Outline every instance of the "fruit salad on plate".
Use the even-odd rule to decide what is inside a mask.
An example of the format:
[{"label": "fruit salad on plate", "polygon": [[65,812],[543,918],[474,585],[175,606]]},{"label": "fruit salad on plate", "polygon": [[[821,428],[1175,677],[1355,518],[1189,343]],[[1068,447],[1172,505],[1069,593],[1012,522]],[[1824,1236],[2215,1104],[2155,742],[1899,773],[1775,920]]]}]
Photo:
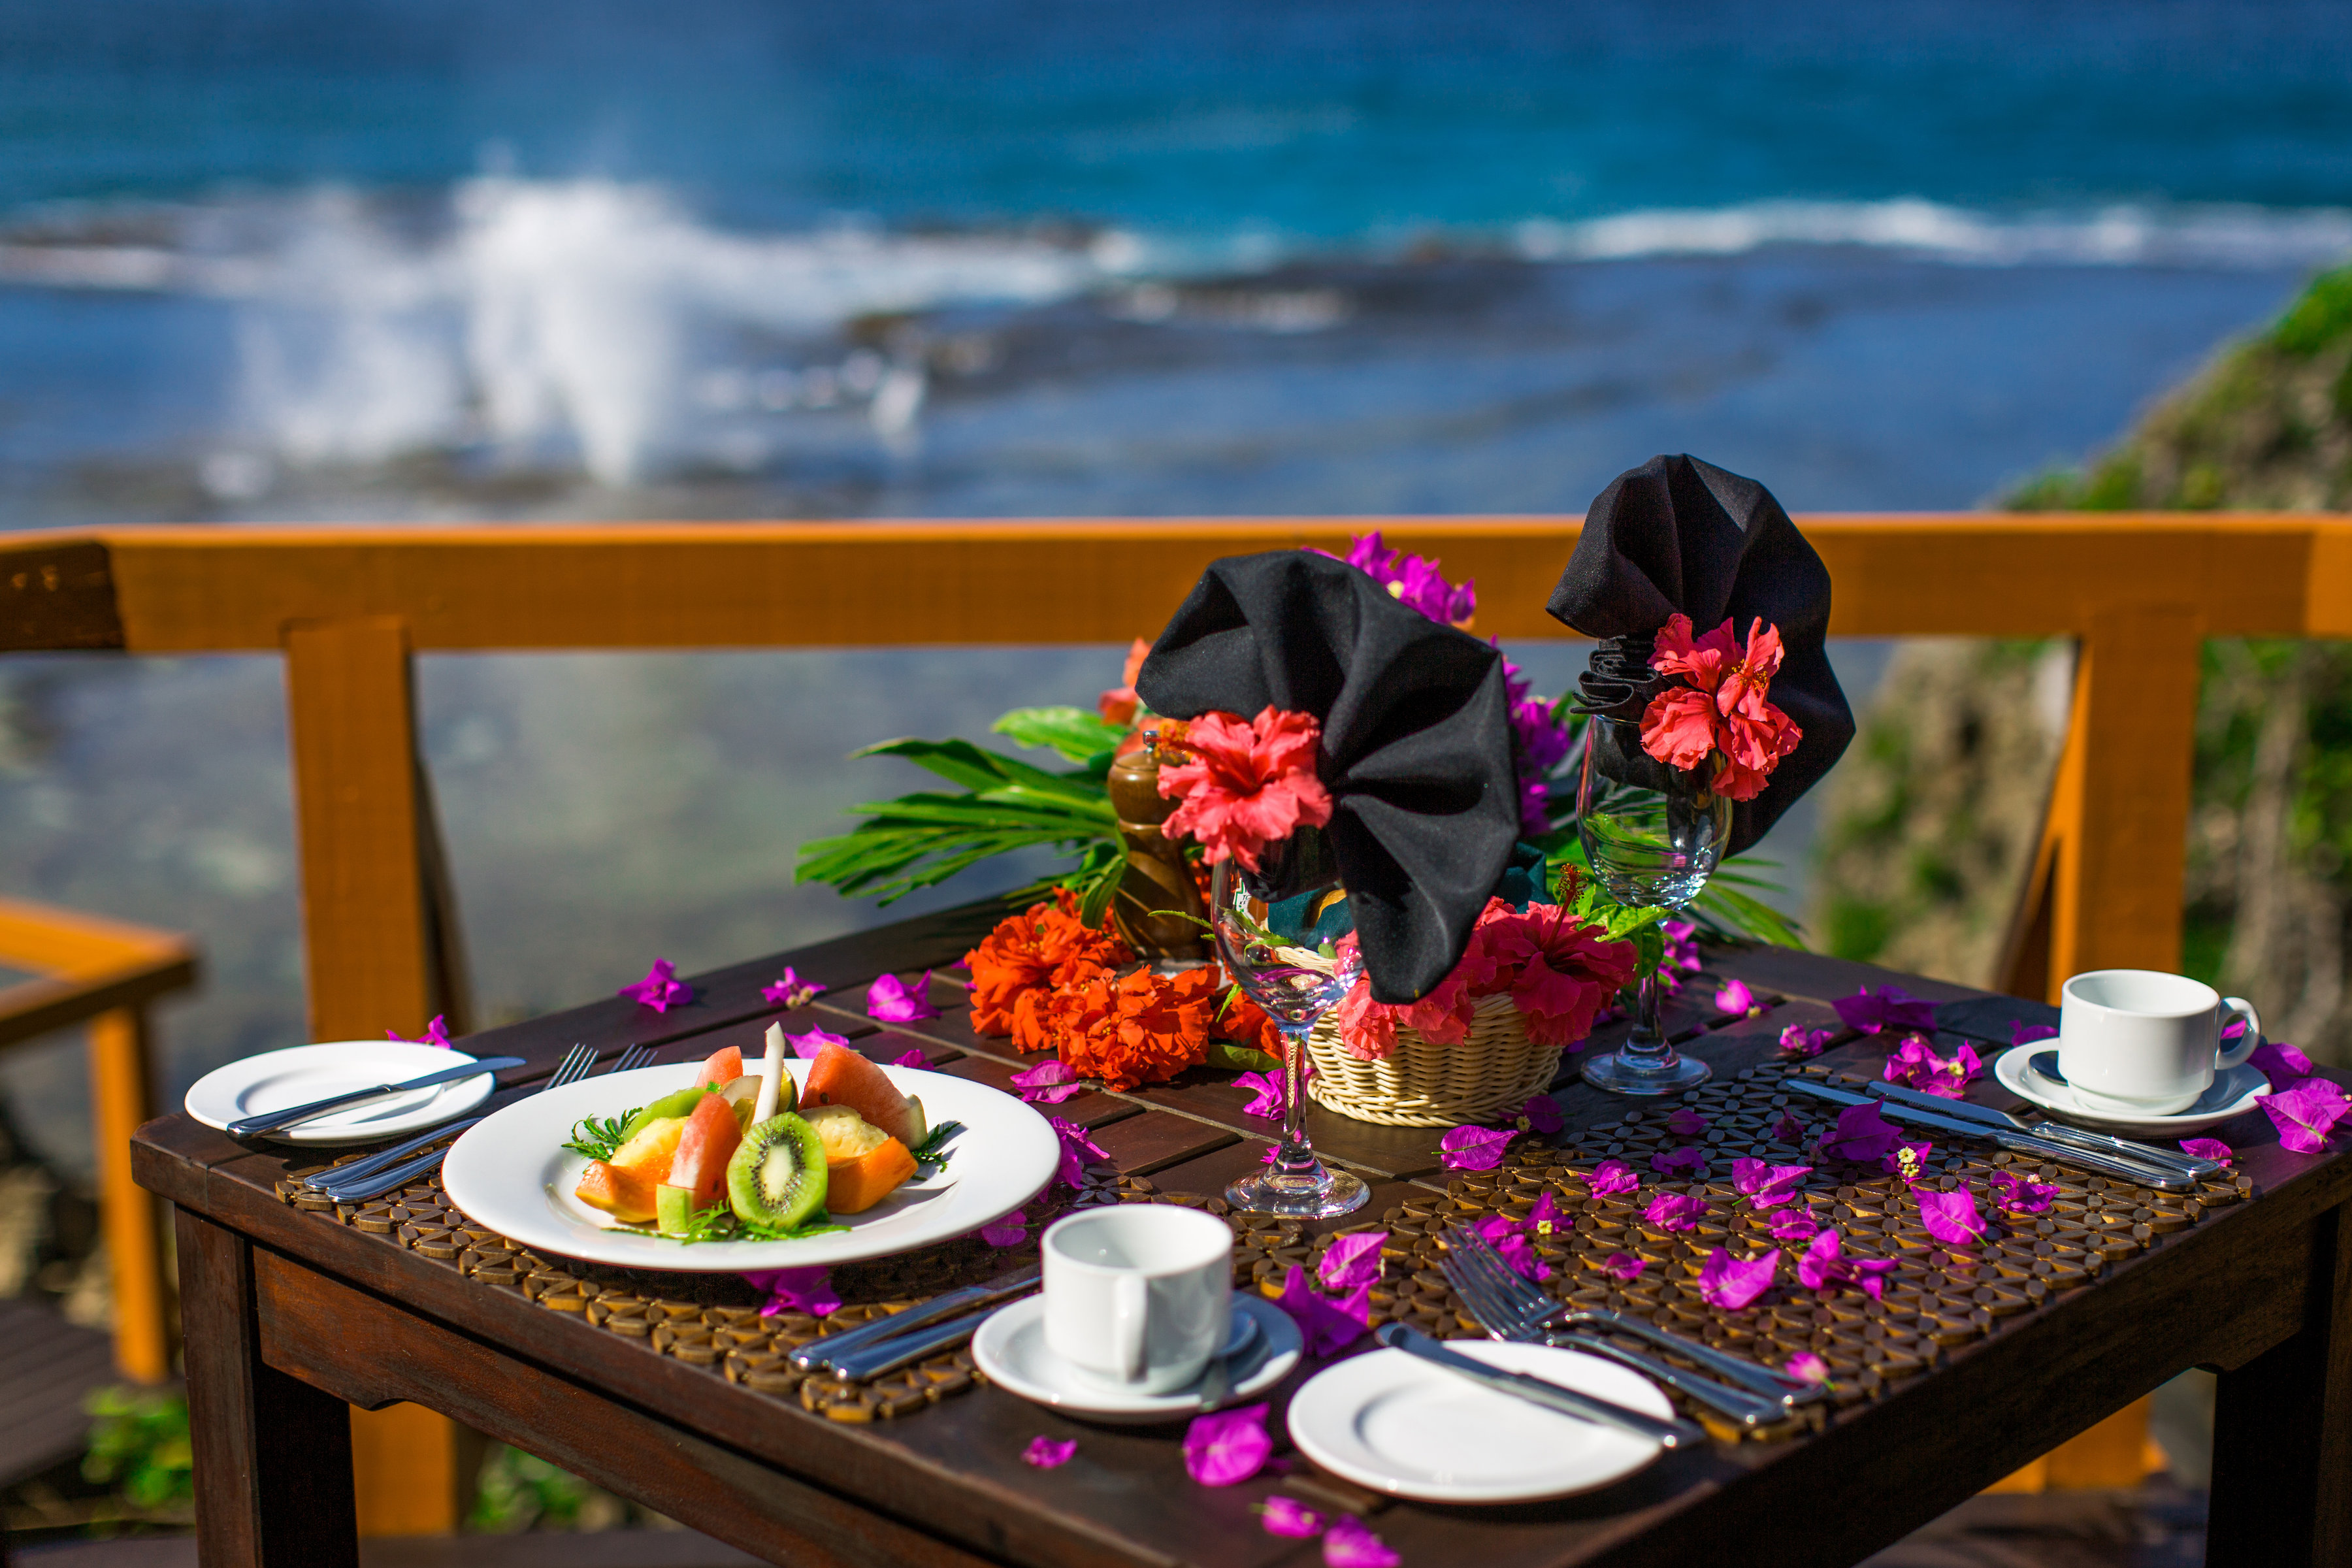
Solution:
[{"label": "fruit salad on plate", "polygon": [[683,1242],[798,1239],[847,1229],[835,1219],[871,1209],[919,1173],[944,1167],[956,1122],[929,1127],[919,1099],[902,1094],[882,1068],[847,1047],[827,1044],[798,1086],[772,1049],[761,1075],[746,1075],[740,1049],[729,1046],[705,1060],[695,1084],[615,1117],[582,1119],[563,1146],[590,1158],[573,1195],[623,1228],[650,1232]]}]

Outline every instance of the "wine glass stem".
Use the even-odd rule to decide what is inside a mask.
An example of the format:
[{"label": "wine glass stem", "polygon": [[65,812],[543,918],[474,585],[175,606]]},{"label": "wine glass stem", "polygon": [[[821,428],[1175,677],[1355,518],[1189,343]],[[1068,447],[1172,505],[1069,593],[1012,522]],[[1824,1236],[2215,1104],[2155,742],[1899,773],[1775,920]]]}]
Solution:
[{"label": "wine glass stem", "polygon": [[1320,1163],[1312,1148],[1306,1129],[1306,1079],[1307,1068],[1307,1035],[1311,1026],[1282,1028],[1285,1079],[1285,1120],[1276,1166],[1286,1173],[1309,1175],[1320,1172]]},{"label": "wine glass stem", "polygon": [[1643,974],[1639,985],[1637,1019],[1622,1049],[1625,1055],[1644,1062],[1663,1064],[1670,1057],[1671,1049],[1661,1024],[1662,989],[1655,969]]}]

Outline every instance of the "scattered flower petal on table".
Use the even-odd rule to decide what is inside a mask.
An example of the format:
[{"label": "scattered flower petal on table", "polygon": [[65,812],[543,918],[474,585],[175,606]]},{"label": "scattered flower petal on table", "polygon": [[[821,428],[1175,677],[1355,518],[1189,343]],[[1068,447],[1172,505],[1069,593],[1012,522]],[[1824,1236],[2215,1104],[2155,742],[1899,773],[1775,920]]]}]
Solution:
[{"label": "scattered flower petal on table", "polygon": [[1698,1219],[1706,1214],[1707,1206],[1703,1197],[1661,1192],[1654,1196],[1643,1216],[1646,1222],[1673,1233],[1695,1228]]},{"label": "scattered flower petal on table", "polygon": [[1806,1126],[1791,1112],[1784,1110],[1769,1131],[1769,1137],[1773,1142],[1793,1147],[1801,1145]]},{"label": "scattered flower petal on table", "polygon": [[819,994],[819,988],[800,977],[795,969],[788,966],[779,980],[761,988],[762,998],[772,1005],[778,1005],[789,1009],[804,1005]]},{"label": "scattered flower petal on table", "polygon": [[1752,990],[1744,981],[1735,978],[1727,982],[1716,994],[1714,1004],[1719,1013],[1743,1017],[1759,1016],[1768,1010],[1758,999]]},{"label": "scattered flower petal on table", "polygon": [[1916,1194],[1924,1226],[1931,1237],[1948,1245],[1969,1245],[1983,1241],[1988,1228],[1972,1194],[1963,1189],[1951,1192],[1923,1192]]},{"label": "scattered flower petal on table", "polygon": [[1258,1508],[1264,1528],[1267,1533],[1296,1539],[1309,1539],[1320,1534],[1325,1527],[1324,1517],[1292,1499],[1278,1494],[1268,1497]]},{"label": "scattered flower petal on table", "polygon": [[2059,1031],[2052,1026],[2027,1023],[2021,1020],[2011,1023],[2011,1047],[2059,1037]]},{"label": "scattered flower petal on table", "polygon": [[1567,1215],[1557,1204],[1550,1190],[1547,1189],[1539,1194],[1536,1205],[1523,1223],[1533,1236],[1545,1237],[1568,1230],[1570,1224]]},{"label": "scattered flower petal on table", "polygon": [[1665,1122],[1666,1130],[1677,1138],[1695,1138],[1703,1133],[1710,1124],[1709,1119],[1700,1114],[1693,1107],[1679,1107],[1669,1115]]},{"label": "scattered flower petal on table", "polygon": [[1560,1131],[1566,1124],[1557,1102],[1548,1095],[1536,1095],[1526,1101],[1516,1120],[1517,1130],[1534,1133],[1548,1138]]},{"label": "scattered flower petal on table", "polygon": [[1621,1280],[1629,1281],[1638,1279],[1647,1267],[1646,1260],[1628,1253],[1617,1252],[1610,1255],[1601,1265],[1601,1272]]},{"label": "scattered flower petal on table", "polygon": [[1797,1022],[1785,1026],[1780,1036],[1778,1049],[1782,1058],[1797,1060],[1808,1059],[1820,1055],[1834,1036],[1835,1031],[1826,1026],[1809,1027]]},{"label": "scattered flower petal on table", "polygon": [[437,1015],[431,1019],[423,1035],[412,1040],[393,1029],[386,1029],[387,1038],[393,1041],[425,1045],[453,1049],[452,1042],[446,1030],[445,1016]]},{"label": "scattered flower petal on table", "polygon": [[1866,1104],[1852,1106],[1840,1112],[1835,1129],[1822,1139],[1820,1151],[1826,1157],[1874,1164],[1885,1159],[1901,1142],[1901,1129],[1885,1119],[1876,1101]]},{"label": "scattered flower petal on table", "polygon": [[1769,1232],[1773,1239],[1790,1242],[1807,1240],[1814,1237],[1822,1227],[1805,1209],[1790,1208],[1775,1215]]},{"label": "scattered flower petal on table", "polygon": [[1524,1278],[1539,1282],[1549,1278],[1551,1269],[1536,1257],[1526,1236],[1517,1223],[1499,1215],[1491,1215],[1477,1222],[1471,1227],[1473,1232],[1491,1243],[1507,1266]]},{"label": "scattered flower petal on table", "polygon": [[1038,1468],[1054,1468],[1068,1462],[1075,1455],[1077,1445],[1075,1439],[1055,1440],[1040,1434],[1034,1437],[1022,1455],[1024,1463]]},{"label": "scattered flower petal on table", "polygon": [[1074,1071],[1057,1058],[1048,1058],[1031,1068],[1013,1074],[1009,1081],[1018,1089],[1020,1100],[1033,1103],[1058,1104],[1085,1091],[1085,1087]]},{"label": "scattered flower petal on table", "polygon": [[1189,1425],[1181,1447],[1188,1473],[1200,1484],[1215,1487],[1234,1485],[1252,1478],[1264,1468],[1272,1451],[1272,1441],[1265,1425],[1269,1405],[1261,1404],[1199,1415]]},{"label": "scattered flower petal on table", "polygon": [[1384,1230],[1336,1237],[1317,1267],[1317,1279],[1328,1289],[1346,1291],[1379,1282],[1382,1273],[1381,1249],[1391,1235]]},{"label": "scattered flower petal on table", "polygon": [[1444,1134],[1440,1142],[1442,1163],[1449,1170],[1491,1170],[1499,1165],[1512,1133],[1508,1131],[1471,1126],[1457,1126]]},{"label": "scattered flower petal on table", "polygon": [[1881,1169],[1902,1179],[1907,1186],[1914,1186],[1927,1173],[1927,1163],[1933,1152],[1933,1142],[1922,1140],[1903,1139],[1882,1163]]},{"label": "scattered flower petal on table", "polygon": [[1275,1303],[1299,1326],[1308,1354],[1319,1360],[1350,1345],[1369,1330],[1369,1285],[1359,1287],[1341,1301],[1334,1302],[1312,1290],[1304,1269],[1294,1263],[1286,1274],[1283,1291]]},{"label": "scattered flower petal on table", "polygon": [[1676,1179],[1704,1176],[1708,1169],[1705,1152],[1697,1148],[1685,1146],[1652,1156],[1649,1163],[1654,1172]]},{"label": "scattered flower petal on table", "polygon": [[827,1045],[835,1045],[847,1048],[850,1043],[847,1037],[826,1030],[820,1026],[802,1034],[785,1034],[784,1037],[800,1059],[812,1059],[819,1056]]},{"label": "scattered flower petal on table", "polygon": [[1332,1521],[1323,1539],[1323,1556],[1327,1568],[1398,1568],[1402,1559],[1383,1542],[1380,1536],[1352,1516],[1341,1515]]},{"label": "scattered flower petal on table", "polygon": [[1821,1356],[1811,1352],[1801,1352],[1789,1357],[1783,1369],[1791,1376],[1811,1383],[1826,1383],[1830,1381],[1828,1365]]},{"label": "scattered flower petal on table", "polygon": [[1048,1120],[1061,1144],[1061,1157],[1056,1178],[1074,1188],[1079,1185],[1087,1164],[1091,1162],[1108,1162],[1108,1154],[1092,1141],[1085,1129],[1063,1118],[1055,1117]]},{"label": "scattered flower petal on table", "polygon": [[2291,1042],[2265,1042],[2250,1054],[2248,1062],[2264,1074],[2273,1093],[2293,1089],[2316,1070],[2307,1056]]},{"label": "scattered flower petal on table", "polygon": [[938,1018],[940,1012],[927,999],[932,973],[926,969],[920,981],[910,986],[894,973],[886,973],[876,979],[868,989],[866,1009],[868,1016],[884,1022],[908,1023]]},{"label": "scattered flower petal on table", "polygon": [[644,980],[621,988],[615,994],[652,1008],[657,1013],[666,1013],[670,1006],[683,1005],[691,1000],[693,989],[677,978],[675,967],[670,960],[656,960]]},{"label": "scattered flower petal on table", "polygon": [[1286,1093],[1282,1076],[1277,1073],[1250,1071],[1239,1074],[1234,1081],[1235,1086],[1255,1090],[1255,1097],[1243,1110],[1244,1114],[1261,1119],[1277,1121],[1284,1117],[1286,1106]]},{"label": "scattered flower petal on table", "polygon": [[1994,1173],[1991,1178],[1996,1205],[2005,1212],[2016,1215],[2034,1215],[2045,1212],[2061,1191],[2061,1187],[2005,1171]]},{"label": "scattered flower petal on table", "polygon": [[1778,1248],[1744,1262],[1734,1258],[1727,1248],[1717,1248],[1710,1254],[1698,1277],[1697,1284],[1701,1297],[1706,1303],[1728,1310],[1744,1310],[1772,1284],[1782,1256]]},{"label": "scattered flower petal on table", "polygon": [[1774,1166],[1762,1160],[1743,1157],[1733,1162],[1733,1183],[1736,1190],[1749,1199],[1751,1209],[1766,1214],[1792,1201],[1803,1178],[1813,1170],[1810,1165]]},{"label": "scattered flower petal on table", "polygon": [[1610,1196],[1636,1190],[1639,1185],[1639,1177],[1629,1165],[1621,1160],[1612,1158],[1602,1161],[1589,1176],[1589,1189],[1595,1196]]},{"label": "scattered flower petal on table", "polygon": [[892,1060],[891,1065],[902,1068],[919,1069],[927,1069],[929,1066],[928,1059],[919,1048],[911,1048]]},{"label": "scattered flower petal on table", "polygon": [[1843,1285],[1853,1285],[1874,1300],[1882,1299],[1884,1282],[1880,1277],[1895,1268],[1894,1260],[1847,1258],[1843,1253],[1841,1233],[1832,1228],[1820,1230],[1798,1262],[1796,1269],[1801,1285],[1826,1295]]},{"label": "scattered flower petal on table", "polygon": [[1875,1035],[1890,1028],[1932,1032],[1936,1026],[1934,1005],[1907,994],[1898,987],[1889,985],[1874,991],[1864,986],[1854,996],[1837,999],[1832,1005],[1845,1026]]},{"label": "scattered flower petal on table", "polygon": [[982,1227],[979,1234],[989,1246],[1001,1248],[1013,1247],[1026,1239],[1028,1232],[1025,1210],[1018,1209]]},{"label": "scattered flower petal on table", "polygon": [[838,1310],[842,1301],[830,1282],[829,1269],[820,1266],[748,1272],[742,1276],[754,1289],[767,1292],[768,1298],[761,1309],[762,1317],[790,1310],[822,1318]]},{"label": "scattered flower petal on table", "polygon": [[2228,1167],[2232,1162],[2234,1151],[2229,1145],[2216,1139],[2207,1138],[2192,1138],[2180,1141],[2179,1147],[2193,1157],[2214,1161]]},{"label": "scattered flower petal on table", "polygon": [[2279,1131],[2281,1147],[2301,1154],[2322,1152],[2334,1125],[2350,1108],[2342,1090],[2328,1079],[2315,1077],[2305,1079],[2292,1089],[2262,1096],[2257,1100]]},{"label": "scattered flower petal on table", "polygon": [[1968,1084],[1981,1073],[1982,1063],[1971,1047],[1963,1042],[1949,1059],[1937,1056],[1926,1037],[1916,1035],[1906,1037],[1888,1058],[1882,1076],[1884,1080],[1942,1098],[1959,1099]]}]

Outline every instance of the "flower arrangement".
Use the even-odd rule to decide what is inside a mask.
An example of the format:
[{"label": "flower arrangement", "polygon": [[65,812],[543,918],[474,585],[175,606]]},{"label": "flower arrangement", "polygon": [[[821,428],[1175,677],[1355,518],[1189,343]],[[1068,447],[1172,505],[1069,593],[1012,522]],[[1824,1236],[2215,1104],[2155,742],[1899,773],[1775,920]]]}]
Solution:
[{"label": "flower arrangement", "polygon": [[1635,976],[1638,947],[1634,941],[1611,937],[1608,927],[1559,904],[1531,903],[1522,911],[1496,898],[1479,916],[1462,963],[1434,991],[1412,1005],[1386,1005],[1371,1000],[1369,981],[1360,977],[1335,1010],[1341,1041],[1350,1054],[1365,1060],[1385,1059],[1395,1052],[1399,1026],[1410,1026],[1433,1044],[1459,1044],[1466,1037],[1481,997],[1507,993],[1524,1018],[1529,1039],[1540,1046],[1570,1047],[1584,1040],[1602,1011]]},{"label": "flower arrangement", "polygon": [[1641,742],[1648,755],[1676,769],[1692,770],[1714,762],[1713,790],[1735,801],[1749,801],[1760,794],[1780,760],[1796,750],[1802,731],[1766,698],[1784,655],[1778,629],[1759,617],[1752,622],[1744,648],[1738,639],[1732,620],[1694,640],[1689,616],[1677,613],[1656,633],[1650,668],[1662,675],[1681,677],[1685,684],[1668,686],[1651,700],[1642,718]]}]

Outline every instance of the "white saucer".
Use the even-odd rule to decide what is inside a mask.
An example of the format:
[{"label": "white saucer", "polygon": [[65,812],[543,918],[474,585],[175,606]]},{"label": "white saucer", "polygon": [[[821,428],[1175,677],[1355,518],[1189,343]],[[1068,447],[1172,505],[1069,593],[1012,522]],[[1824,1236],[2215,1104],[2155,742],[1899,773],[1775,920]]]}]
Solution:
[{"label": "white saucer", "polygon": [[2106,1128],[2154,1130],[2175,1134],[2190,1133],[2225,1121],[2252,1108],[2257,1098],[2268,1090],[2267,1078],[2249,1063],[2218,1071],[2213,1085],[2185,1110],[2167,1115],[2119,1115],[2111,1110],[2087,1109],[2073,1089],[2028,1069],[2032,1056],[2056,1048],[2055,1039],[2043,1039],[2011,1047],[1994,1059],[1996,1081],[2017,1095],[2063,1118]]},{"label": "white saucer", "polygon": [[[198,1079],[187,1091],[184,1106],[192,1118],[223,1131],[230,1121],[331,1097],[339,1093],[415,1078],[477,1059],[449,1048],[380,1039],[325,1043],[267,1052],[230,1062]],[[494,1076],[486,1073],[438,1086],[360,1102],[267,1136],[273,1142],[327,1146],[373,1142],[426,1128],[476,1107],[495,1090]]]},{"label": "white saucer", "polygon": [[[1604,1487],[1648,1465],[1663,1449],[1658,1442],[1561,1415],[1473,1383],[1399,1350],[1383,1349],[1332,1365],[1307,1382],[1290,1400],[1287,1426],[1296,1444],[1315,1464],[1374,1490],[1418,1500],[1451,1503],[1500,1503],[1559,1497]],[[1526,1373],[1666,1420],[1675,1415],[1665,1394],[1638,1373],[1579,1352],[1533,1345],[1456,1339],[1447,1348],[1504,1369]]]},{"label": "white saucer", "polygon": [[[1045,1342],[1042,1297],[1032,1296],[1009,1304],[982,1324],[970,1342],[973,1360],[991,1383],[1013,1394],[1075,1417],[1118,1425],[1146,1424],[1184,1418],[1199,1412],[1200,1383],[1166,1394],[1144,1395],[1107,1389],[1084,1378],[1049,1351]],[[1225,1404],[1239,1404],[1274,1386],[1297,1364],[1304,1340],[1294,1321],[1274,1303],[1254,1294],[1235,1294],[1233,1307],[1254,1317],[1271,1353],[1234,1387]]]}]

